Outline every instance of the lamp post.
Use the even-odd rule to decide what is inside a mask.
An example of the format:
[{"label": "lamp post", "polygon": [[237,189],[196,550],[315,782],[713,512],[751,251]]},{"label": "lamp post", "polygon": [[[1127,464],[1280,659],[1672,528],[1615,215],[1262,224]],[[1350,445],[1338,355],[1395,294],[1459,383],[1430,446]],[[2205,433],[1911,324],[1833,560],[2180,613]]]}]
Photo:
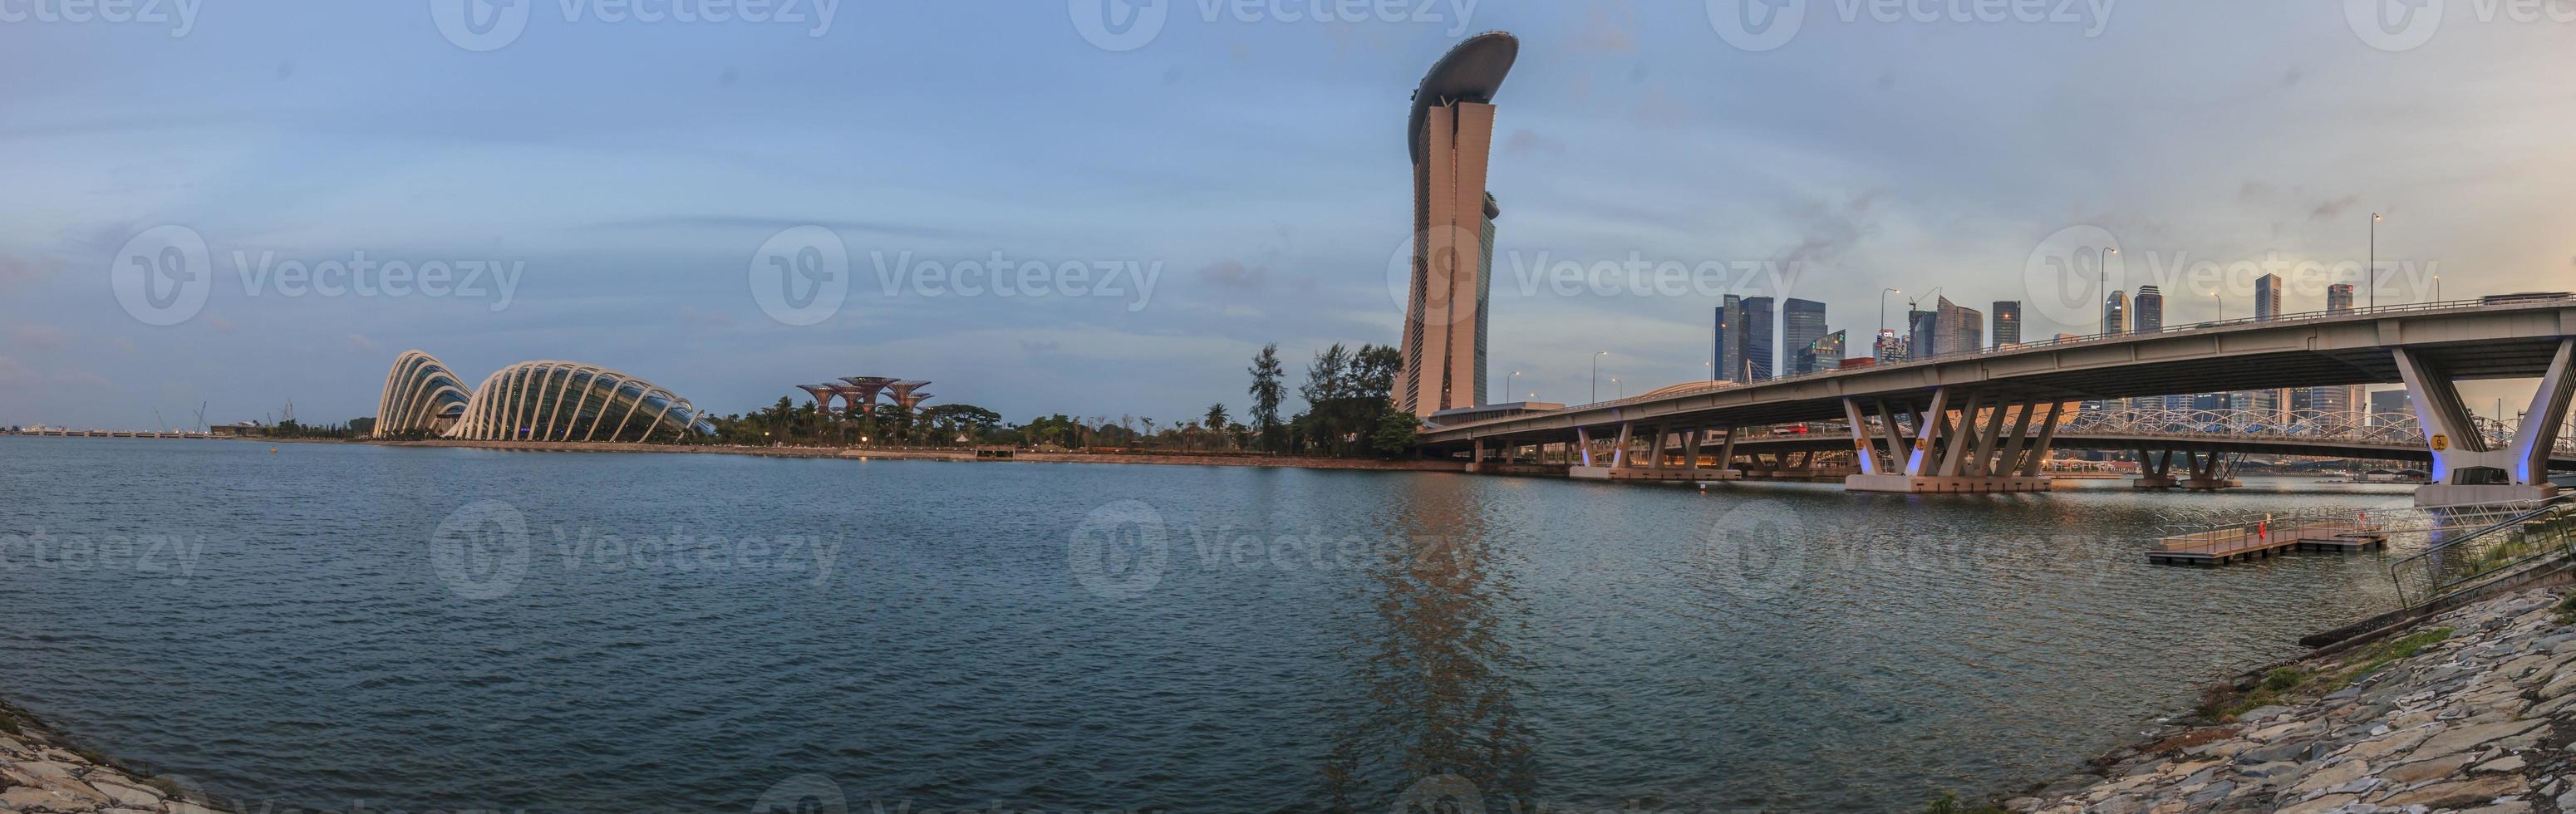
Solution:
[{"label": "lamp post", "polygon": [[1591,359],[1591,403],[1598,403],[1597,394],[1598,372],[1598,357],[1608,354],[1607,350],[1596,352]]},{"label": "lamp post", "polygon": [[2437,274],[2432,277],[2434,292],[2434,301],[2438,303],[2444,301],[2441,292],[2441,276]]},{"label": "lamp post", "polygon": [[1504,396],[1508,398],[1508,393],[1516,383],[1516,378],[1523,373],[1519,371],[1513,371],[1507,378],[1507,385],[1504,389]]},{"label": "lamp post", "polygon": [[2376,305],[2377,282],[2376,251],[2376,226],[2383,218],[2381,214],[2374,212],[2371,216],[2368,259],[2369,265],[2367,278],[2370,289],[2370,306],[2375,309]]},{"label": "lamp post", "polygon": [[1624,386],[1619,378],[1615,376],[1611,379],[1618,390],[1620,399],[1624,399]]}]

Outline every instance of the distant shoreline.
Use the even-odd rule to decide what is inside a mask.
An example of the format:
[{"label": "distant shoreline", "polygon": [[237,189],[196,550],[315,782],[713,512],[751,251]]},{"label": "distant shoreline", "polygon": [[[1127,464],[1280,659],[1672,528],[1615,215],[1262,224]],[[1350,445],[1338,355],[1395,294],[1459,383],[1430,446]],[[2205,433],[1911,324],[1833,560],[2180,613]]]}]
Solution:
[{"label": "distant shoreline", "polygon": [[1465,472],[1464,462],[1428,460],[1381,460],[1286,456],[1263,456],[1193,453],[1050,453],[1017,451],[1009,458],[978,457],[973,448],[866,448],[758,447],[735,445],[685,445],[597,442],[560,442],[441,440],[404,441],[360,440],[343,442],[399,447],[436,447],[538,452],[705,454],[739,455],[752,457],[923,460],[994,463],[1079,463],[1185,466],[1217,466],[1349,470]]}]

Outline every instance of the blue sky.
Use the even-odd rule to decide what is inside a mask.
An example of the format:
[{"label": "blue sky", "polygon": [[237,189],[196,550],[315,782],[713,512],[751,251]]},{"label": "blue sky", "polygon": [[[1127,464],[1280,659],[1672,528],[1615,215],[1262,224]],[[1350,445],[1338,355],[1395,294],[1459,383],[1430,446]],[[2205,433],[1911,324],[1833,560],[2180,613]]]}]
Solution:
[{"label": "blue sky", "polygon": [[[2101,230],[2121,245],[2125,287],[2211,260],[2221,296],[2175,296],[2170,323],[2250,314],[2246,262],[2353,264],[2368,256],[2368,212],[2385,212],[2378,258],[2408,264],[2382,301],[2449,295],[2576,288],[2576,162],[2566,155],[2576,23],[2508,19],[2456,2],[2423,43],[2366,39],[2338,0],[2077,4],[2075,22],[1930,19],[1817,0],[1786,43],[1748,51],[1721,34],[1736,1],[1682,2],[1408,3],[1391,19],[1313,20],[1310,0],[1237,6],[1173,0],[1142,44],[1090,39],[1074,21],[1104,1],[836,3],[828,26],[812,0],[792,4],[801,22],[638,22],[599,0],[543,0],[505,46],[473,51],[444,33],[435,16],[461,0],[150,4],[166,21],[63,20],[62,0],[0,1],[0,425],[144,426],[209,401],[212,421],[256,418],[291,399],[307,421],[370,415],[385,368],[402,349],[423,348],[473,379],[520,359],[570,359],[627,369],[724,413],[760,407],[802,383],[853,374],[932,379],[940,401],[980,403],[1018,422],[1043,413],[1193,417],[1218,400],[1242,411],[1247,357],[1270,341],[1298,364],[1326,343],[1394,342],[1400,322],[1386,268],[1408,237],[1410,185],[1402,129],[1408,92],[1430,63],[1467,33],[1506,28],[1523,39],[1522,60],[1502,90],[1490,187],[1502,203],[1492,374],[1546,400],[1586,401],[1591,351],[1604,349],[1603,396],[1704,377],[1712,288],[1619,285],[1564,294],[1531,269],[1639,260],[1773,273],[1721,275],[1722,290],[1826,300],[1834,326],[1874,331],[1882,287],[1941,291],[1962,304],[2063,295],[2027,272],[2071,228]],[[1124,268],[1154,284],[1091,297],[928,294],[917,265],[887,294],[875,259],[978,263]],[[798,226],[821,227],[848,255],[849,294],[820,321],[778,320],[753,294],[765,243]],[[508,293],[326,296],[285,283],[276,264],[355,260],[514,268]],[[209,286],[176,325],[138,317],[114,281],[140,236],[171,225],[204,241]],[[2078,308],[2056,320],[2034,308],[2030,334],[2090,331]],[[703,10],[704,0],[646,0],[644,10]]]}]

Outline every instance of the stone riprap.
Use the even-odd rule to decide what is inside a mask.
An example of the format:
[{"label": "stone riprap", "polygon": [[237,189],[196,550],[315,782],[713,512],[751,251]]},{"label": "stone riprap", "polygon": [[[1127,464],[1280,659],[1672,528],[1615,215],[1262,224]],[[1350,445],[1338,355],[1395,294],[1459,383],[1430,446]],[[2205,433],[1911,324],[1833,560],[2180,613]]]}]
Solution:
[{"label": "stone riprap", "polygon": [[0,708],[0,715],[14,724],[15,732],[0,732],[0,814],[224,814],[217,809],[177,797],[120,769],[81,756],[57,736],[42,730],[14,709]]},{"label": "stone riprap", "polygon": [[2176,812],[2477,812],[2484,814],[2576,811],[2576,763],[2568,742],[2576,733],[2576,625],[2563,623],[2555,593],[2534,590],[2511,593],[2444,613],[2388,639],[2252,675],[2207,698],[2201,714],[2225,722],[2167,725],[2136,746],[2116,751],[2096,762],[2099,771],[2064,780],[2004,804],[2013,811],[2053,814],[2165,814]]}]

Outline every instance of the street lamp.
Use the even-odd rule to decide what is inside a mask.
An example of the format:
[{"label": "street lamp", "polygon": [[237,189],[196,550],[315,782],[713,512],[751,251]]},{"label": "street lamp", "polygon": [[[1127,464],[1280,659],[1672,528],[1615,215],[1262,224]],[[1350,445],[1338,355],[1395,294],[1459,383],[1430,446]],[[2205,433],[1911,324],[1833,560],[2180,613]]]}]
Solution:
[{"label": "street lamp", "polygon": [[1614,376],[1611,380],[1618,387],[1619,397],[1620,399],[1624,399],[1624,386],[1619,378]]},{"label": "street lamp", "polygon": [[1504,396],[1508,398],[1508,391],[1516,386],[1516,378],[1523,374],[1519,371],[1513,371],[1507,378],[1507,385],[1504,389]]},{"label": "street lamp", "polygon": [[2444,301],[2441,294],[2441,276],[2437,274],[2432,277],[2434,292],[2434,301],[2438,303]]},{"label": "street lamp", "polygon": [[1598,360],[1600,356],[1607,355],[1607,350],[1596,352],[1591,359],[1592,370],[1591,375],[1592,380],[1591,387],[1591,403],[1598,403],[1597,394],[1598,372]]},{"label": "street lamp", "polygon": [[2370,304],[2372,308],[2376,307],[2377,280],[2376,253],[2376,226],[2382,219],[2382,215],[2374,212],[2371,217],[2368,281],[2371,289]]},{"label": "street lamp", "polygon": [[2118,253],[2117,247],[2107,247],[2097,267],[2097,276],[2100,281],[2101,301],[2100,305],[2102,325],[2101,333],[2106,336],[2110,334],[2108,321],[2109,315],[2108,296],[2111,292],[2107,284],[2107,270],[2110,257]]}]

